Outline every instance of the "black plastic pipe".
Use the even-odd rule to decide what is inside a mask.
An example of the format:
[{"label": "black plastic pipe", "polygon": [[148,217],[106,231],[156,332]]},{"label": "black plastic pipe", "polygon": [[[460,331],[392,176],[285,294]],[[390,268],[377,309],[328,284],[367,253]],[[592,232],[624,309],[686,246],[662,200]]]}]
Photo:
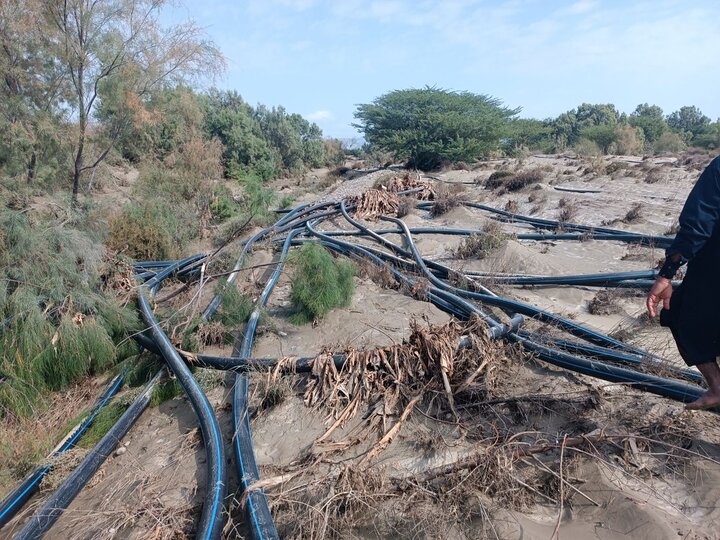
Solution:
[{"label": "black plastic pipe", "polygon": [[142,393],[137,397],[111,429],[103,437],[59,487],[33,515],[19,533],[15,536],[13,540],[35,540],[42,537],[52,526],[85,485],[105,461],[150,403],[153,389],[162,376],[164,370],[160,370],[146,386]]},{"label": "black plastic pipe", "polygon": [[127,371],[127,370],[113,378],[104,391],[97,399],[89,415],[75,428],[65,438],[51,453],[46,460],[48,464],[38,466],[14,489],[0,501],[0,529],[11,520],[24,505],[38,490],[41,482],[45,475],[52,470],[55,460],[74,446],[91,425],[97,415],[117,392],[122,387]]},{"label": "black plastic pipe", "polygon": [[198,528],[197,538],[207,540],[219,538],[223,527],[223,503],[226,493],[226,474],[224,446],[219,425],[211,404],[181,357],[159,325],[150,305],[149,298],[153,296],[163,279],[198,259],[190,258],[164,270],[148,282],[140,286],[139,297],[139,304],[142,317],[152,333],[154,339],[163,357],[183,388],[191,403],[199,422],[207,456],[207,489]]}]

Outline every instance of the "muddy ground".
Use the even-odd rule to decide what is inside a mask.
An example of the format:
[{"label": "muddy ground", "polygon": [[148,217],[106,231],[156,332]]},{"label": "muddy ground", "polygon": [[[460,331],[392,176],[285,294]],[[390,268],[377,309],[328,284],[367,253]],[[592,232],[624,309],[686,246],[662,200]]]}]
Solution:
[{"label": "muddy ground", "polygon": [[[389,397],[376,394],[347,423],[327,434],[339,410],[322,401],[308,407],[308,377],[253,373],[253,440],[272,510],[282,536],[304,538],[465,538],[548,539],[556,531],[562,539],[707,539],[719,537],[720,431],[717,414],[685,411],[679,403],[548,366],[514,348],[484,343],[473,361],[485,362],[475,399],[455,403],[453,412],[442,392],[423,394],[409,410],[407,397],[391,404]],[[423,177],[437,189],[446,188],[453,196],[540,217],[659,234],[667,234],[708,156],[583,158],[567,155],[485,162],[473,170],[452,170]],[[51,530],[47,538],[179,538],[192,536],[204,488],[205,458],[195,419],[187,400],[179,397],[147,410],[125,440]],[[308,326],[290,324],[290,270],[285,270],[270,301],[254,350],[257,357],[309,356],[321,351],[364,350],[402,344],[410,335],[413,320],[422,328],[450,323],[448,315],[426,302],[392,286],[367,267],[355,279],[356,290],[351,304]],[[555,242],[510,240],[481,260],[455,258],[460,237],[419,235],[416,242],[423,256],[458,269],[552,275],[651,269],[663,255],[660,250],[607,241]],[[667,332],[644,318],[643,295],[611,290],[611,314],[591,314],[588,308],[600,289],[581,287],[513,287],[490,284],[491,289],[627,340],[679,365],[680,360]],[[327,171],[318,171],[311,190],[301,181],[277,181],[280,195],[295,194],[296,204],[324,197],[352,195],[394,172],[382,171],[354,179],[327,179]],[[491,216],[479,210],[459,207],[432,219],[426,211],[414,210],[403,219],[410,226],[482,228]],[[231,462],[231,377],[199,370],[222,427]],[[483,189],[482,182],[499,169],[540,171],[542,179],[516,192]],[[18,518],[0,532],[0,538],[9,538],[61,479],[59,472]],[[93,394],[84,387],[71,390],[57,407],[72,407],[72,416],[89,403]],[[269,270],[265,267],[243,275],[238,287],[257,296]],[[239,495],[231,501],[227,538],[244,535]],[[274,259],[270,245],[254,251],[250,264],[266,264]],[[19,471],[0,476],[0,496],[10,489]],[[387,446],[377,444],[396,423],[400,426]],[[505,234],[529,230],[520,224],[502,224]],[[230,354],[230,347],[212,347],[212,353]],[[343,224],[328,222],[322,228],[335,230]],[[230,478],[230,490],[235,491],[238,479]],[[431,475],[444,465],[445,474]],[[472,465],[452,468],[464,460]]]}]

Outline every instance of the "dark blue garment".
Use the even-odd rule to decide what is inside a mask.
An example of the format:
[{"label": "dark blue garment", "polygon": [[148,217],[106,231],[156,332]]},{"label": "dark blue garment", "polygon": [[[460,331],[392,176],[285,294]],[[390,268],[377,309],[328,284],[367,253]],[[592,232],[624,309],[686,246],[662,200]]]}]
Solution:
[{"label": "dark blue garment", "polygon": [[[680,228],[672,244],[666,251],[666,256],[668,257],[679,253],[684,261],[691,261],[706,248],[712,248],[717,251],[718,242],[708,242],[711,238],[716,237],[720,234],[720,156],[714,159],[704,171],[696,183],[688,197],[679,218]],[[720,253],[715,253],[715,259],[720,261]]]},{"label": "dark blue garment", "polygon": [[715,361],[720,352],[720,325],[717,321],[717,310],[720,305],[720,288],[716,285],[720,274],[720,157],[714,159],[702,174],[688,197],[680,216],[680,229],[673,243],[666,253],[668,259],[677,253],[689,264],[682,284],[672,294],[669,310],[662,309],[660,320],[662,325],[670,328],[682,357],[688,365],[697,365]]}]

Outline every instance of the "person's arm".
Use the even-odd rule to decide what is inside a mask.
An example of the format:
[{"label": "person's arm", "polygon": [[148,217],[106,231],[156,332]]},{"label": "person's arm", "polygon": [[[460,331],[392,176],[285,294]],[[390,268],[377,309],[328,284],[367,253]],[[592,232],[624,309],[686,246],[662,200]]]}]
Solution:
[{"label": "person's arm", "polygon": [[672,244],[666,251],[666,260],[658,275],[669,280],[674,277],[680,266],[694,258],[714,232],[720,221],[720,157],[714,159],[704,171],[693,188],[685,203],[679,219],[680,228]]},{"label": "person's arm", "polygon": [[672,244],[666,251],[666,258],[655,282],[648,295],[646,303],[649,314],[653,319],[657,314],[657,306],[661,301],[664,309],[669,309],[672,292],[672,280],[680,267],[694,258],[714,232],[720,221],[720,157],[716,157],[704,171],[696,183],[686,201],[679,219],[680,228]]}]

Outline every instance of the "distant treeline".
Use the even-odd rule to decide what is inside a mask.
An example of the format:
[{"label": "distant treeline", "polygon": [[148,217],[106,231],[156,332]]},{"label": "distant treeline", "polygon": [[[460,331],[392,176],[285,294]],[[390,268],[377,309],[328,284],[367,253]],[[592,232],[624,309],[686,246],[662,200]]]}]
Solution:
[{"label": "distant treeline", "polygon": [[572,148],[583,154],[637,154],[681,151],[689,146],[708,148],[720,148],[720,121],[713,122],[695,106],[686,106],[666,116],[658,105],[639,104],[631,114],[620,113],[613,104],[583,104],[552,119],[540,120],[519,118],[520,109],[508,109],[500,100],[484,95],[431,88],[392,91],[376,99],[371,103],[358,106],[355,116],[358,121],[355,125],[363,134],[369,146],[387,151],[415,168],[432,169],[447,163],[478,160],[491,155],[516,155],[529,151],[552,153]]}]

